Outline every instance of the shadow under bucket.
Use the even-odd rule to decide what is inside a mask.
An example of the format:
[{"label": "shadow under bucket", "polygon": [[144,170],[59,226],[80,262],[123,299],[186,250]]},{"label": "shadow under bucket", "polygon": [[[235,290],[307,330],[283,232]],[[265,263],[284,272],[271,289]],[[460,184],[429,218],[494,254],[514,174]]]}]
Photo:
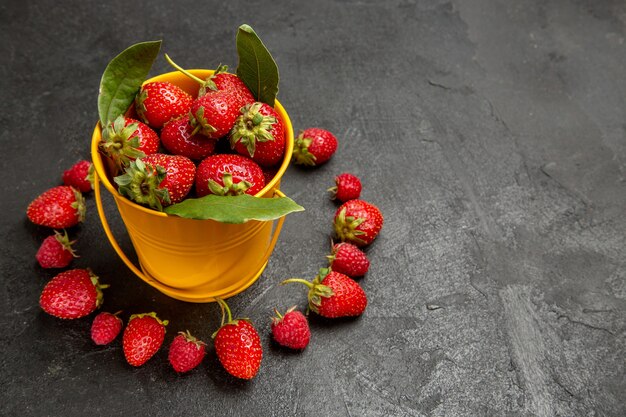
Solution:
[{"label": "shadow under bucket", "polygon": [[[97,124],[92,135],[91,154],[95,170],[94,181],[94,192],[98,213],[107,236],[114,249],[126,265],[140,278],[163,293],[176,299],[192,302],[213,302],[215,297],[227,298],[244,290],[254,283],[264,270],[280,233],[284,217],[274,221],[252,221],[242,224],[227,224],[209,220],[196,220],[177,217],[143,207],[120,195],[113,183],[98,148],[101,139],[101,126]],[[133,264],[120,247],[108,224],[102,203],[100,183],[112,194],[140,263],[140,268]],[[288,115],[280,103],[276,101],[275,108],[284,123],[286,139],[285,155],[277,174],[255,197],[268,198],[284,195],[279,191],[280,181],[288,166],[292,156],[294,141],[293,128]],[[198,90],[198,84],[177,71],[150,78],[145,82],[169,81],[195,96]],[[195,75],[204,79],[214,72],[209,70],[190,70]]]}]

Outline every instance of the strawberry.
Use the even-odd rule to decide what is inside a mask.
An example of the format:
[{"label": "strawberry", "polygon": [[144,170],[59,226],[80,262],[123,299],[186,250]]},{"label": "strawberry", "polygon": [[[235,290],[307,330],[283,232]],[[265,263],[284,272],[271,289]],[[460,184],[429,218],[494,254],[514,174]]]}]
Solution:
[{"label": "strawberry", "polygon": [[147,362],[151,357],[155,355],[160,348],[164,340],[166,331],[164,327],[168,324],[167,320],[162,321],[157,317],[156,313],[152,312],[151,313],[137,314],[131,316],[123,334],[123,349],[126,360],[132,366],[138,367]]},{"label": "strawberry", "polygon": [[121,194],[138,203],[161,211],[164,206],[180,202],[185,198],[193,186],[196,170],[195,164],[188,158],[178,155],[152,154],[132,162],[125,170],[125,174],[115,177],[114,181],[119,185],[118,190]]},{"label": "strawberry", "polygon": [[72,246],[76,241],[69,241],[67,232],[61,233],[55,230],[55,234],[47,237],[42,243],[36,254],[36,259],[42,268],[63,268],[69,265],[73,258],[77,256]]},{"label": "strawberry", "polygon": [[92,184],[90,180],[90,174],[93,168],[91,162],[85,160],[81,160],[63,173],[62,178],[64,184],[75,188],[84,193],[92,190]]},{"label": "strawberry", "polygon": [[267,167],[275,165],[280,162],[283,158],[285,150],[285,139],[284,128],[282,120],[276,111],[270,106],[264,103],[257,102],[250,105],[244,106],[241,110],[241,114],[237,119],[233,128],[230,133],[230,139],[231,147],[236,150],[239,154],[249,157],[260,165]]},{"label": "strawberry", "polygon": [[210,77],[205,80],[203,85],[200,89],[199,96],[216,91],[228,91],[236,95],[239,101],[239,107],[242,107],[248,104],[254,103],[255,99],[251,92],[242,80],[237,75],[226,72],[229,68],[225,65],[220,65]]},{"label": "strawberry", "polygon": [[114,314],[107,312],[101,312],[95,317],[91,327],[91,338],[96,345],[106,345],[112,342],[117,337],[121,330],[123,325],[122,321],[118,316],[119,312]]},{"label": "strawberry", "polygon": [[152,82],[144,85],[135,99],[135,109],[139,117],[147,124],[153,128],[158,129],[162,128],[169,120],[179,117],[188,113],[193,100],[192,96],[177,86],[169,82]]},{"label": "strawberry", "polygon": [[159,138],[155,131],[151,129],[148,125],[134,119],[119,115],[117,119],[103,130],[102,135],[102,140],[100,144],[100,150],[113,161],[116,167],[120,170],[124,167],[128,166],[131,161],[157,152],[160,144]]},{"label": "strawberry", "polygon": [[46,191],[33,200],[29,205],[27,209],[27,216],[30,221],[38,225],[59,229],[71,227],[84,220],[85,212],[85,201],[79,190],[69,186],[57,186]]},{"label": "strawberry", "polygon": [[305,284],[309,289],[308,297],[309,303],[309,308],[321,316],[329,318],[334,318],[352,316],[358,316],[363,313],[367,305],[367,298],[365,293],[358,283],[346,275],[340,273],[326,268],[322,268],[316,278],[311,282],[298,278],[294,278],[283,281],[281,285],[286,283],[297,282]]},{"label": "strawberry", "polygon": [[350,200],[339,207],[334,218],[334,228],[337,235],[341,241],[346,241],[354,244],[357,246],[364,246],[370,244],[376,237],[382,228],[383,222],[383,217],[379,209],[374,205],[362,200]]},{"label": "strawberry", "polygon": [[170,363],[176,372],[182,373],[190,371],[198,366],[202,361],[205,355],[205,343],[197,339],[190,334],[189,331],[184,332],[180,332],[173,340],[170,346],[168,357]]},{"label": "strawberry", "polygon": [[362,186],[359,178],[352,174],[348,173],[342,173],[335,178],[336,185],[328,189],[332,194],[332,199],[336,199],[343,202],[359,198],[361,192]]},{"label": "strawberry", "polygon": [[227,90],[223,90],[204,95],[195,100],[192,104],[190,114],[190,122],[193,129],[193,134],[200,133],[210,138],[219,138],[228,134],[233,127],[239,114],[240,107],[238,97],[233,93]]},{"label": "strawberry", "polygon": [[334,244],[332,250],[332,254],[326,257],[330,260],[330,268],[334,271],[353,277],[359,277],[366,274],[370,266],[370,262],[365,253],[356,246],[350,243],[343,242],[343,243]]},{"label": "strawberry", "polygon": [[276,316],[272,318],[271,329],[273,337],[278,344],[293,349],[304,349],[308,344],[311,336],[307,318],[299,311],[296,310],[296,305],[287,310],[283,317],[276,308],[275,310]]},{"label": "strawberry", "polygon": [[276,166],[272,167],[262,167],[262,170],[264,175],[265,185],[269,184],[271,180],[275,177],[280,167],[281,166]]},{"label": "strawberry", "polygon": [[177,155],[181,155],[194,160],[200,160],[205,158],[214,152],[217,139],[209,138],[198,134],[192,135],[193,130],[190,125],[188,117],[180,117],[182,118],[173,119],[166,123],[161,131],[161,141],[164,147],[171,153]]},{"label": "strawberry", "polygon": [[[227,372],[235,377],[248,380],[253,378],[258,372],[262,359],[262,348],[259,335],[251,322],[247,319],[237,319],[233,320],[231,312],[227,304],[222,299],[216,299],[222,309],[222,325],[213,335],[215,350],[219,360],[222,365]],[[224,325],[225,313],[226,313],[228,320]]]},{"label": "strawberry", "polygon": [[319,128],[308,128],[300,133],[296,139],[294,144],[293,157],[294,164],[301,164],[311,166],[318,166],[328,161],[336,151],[338,143],[336,137],[329,131]]},{"label": "strawberry", "polygon": [[85,269],[74,269],[59,273],[50,281],[46,285],[41,294],[39,302],[42,309],[49,314],[62,319],[75,319],[83,317],[91,313],[101,305],[103,300],[102,289],[107,288],[109,285],[100,285],[98,277],[89,270]]},{"label": "strawberry", "polygon": [[262,170],[255,162],[250,159],[240,155],[224,154],[211,155],[205,159],[198,165],[196,179],[196,192],[199,198],[208,194],[227,195],[232,195],[247,194],[254,195],[260,191],[265,185],[264,175]]}]

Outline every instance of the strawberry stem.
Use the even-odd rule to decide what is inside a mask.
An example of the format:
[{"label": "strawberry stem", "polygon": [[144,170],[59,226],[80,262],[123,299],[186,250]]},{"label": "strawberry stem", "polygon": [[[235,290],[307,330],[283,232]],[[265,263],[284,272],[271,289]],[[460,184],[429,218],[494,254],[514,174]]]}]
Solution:
[{"label": "strawberry stem", "polygon": [[220,306],[222,310],[222,327],[224,324],[224,320],[225,316],[224,311],[226,312],[228,320],[227,323],[233,322],[232,321],[232,316],[230,308],[228,306],[225,301],[220,298],[216,297],[215,299],[218,303]]},{"label": "strawberry stem", "polygon": [[176,69],[188,77],[199,83],[203,86],[205,85],[205,81],[196,76],[192,74],[175,63],[173,61],[168,55],[169,54],[164,54],[165,58],[168,63]]},{"label": "strawberry stem", "polygon": [[301,283],[305,285],[309,288],[312,289],[314,285],[314,284],[306,280],[299,278],[291,278],[289,279],[285,280],[279,284],[282,285],[290,283]]}]

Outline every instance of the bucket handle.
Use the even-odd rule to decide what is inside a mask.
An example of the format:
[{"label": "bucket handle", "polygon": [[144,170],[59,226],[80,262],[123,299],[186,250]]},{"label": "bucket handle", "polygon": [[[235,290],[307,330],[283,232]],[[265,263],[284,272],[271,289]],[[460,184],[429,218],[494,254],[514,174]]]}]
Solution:
[{"label": "bucket handle", "polygon": [[[133,273],[146,282],[151,283],[156,281],[145,274],[129,259],[120,246],[112,232],[105,214],[101,198],[100,185],[100,180],[96,171],[94,169],[94,194],[98,213],[106,235],[114,250],[126,265]],[[264,255],[264,259],[268,259],[270,254],[272,253],[277,242],[279,236],[286,216],[283,216],[278,219],[269,245]],[[278,189],[274,189],[274,196],[285,197],[285,194]]]}]

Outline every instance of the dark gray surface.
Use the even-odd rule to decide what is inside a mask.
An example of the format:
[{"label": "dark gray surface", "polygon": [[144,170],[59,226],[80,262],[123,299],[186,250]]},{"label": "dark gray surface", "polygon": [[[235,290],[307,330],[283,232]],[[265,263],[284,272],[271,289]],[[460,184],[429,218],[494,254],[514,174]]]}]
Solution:
[{"label": "dark gray surface", "polygon": [[[622,1],[408,1],[276,2],[116,2],[116,6],[91,2],[5,1],[0,7],[1,35],[0,106],[3,175],[0,319],[1,326],[0,414],[27,416],[140,415],[373,416],[625,416],[626,234],[626,123],[626,4]],[[41,312],[37,304],[41,288],[55,273],[39,269],[33,255],[47,232],[25,221],[25,207],[36,195],[59,182],[61,172],[77,160],[87,157],[91,131],[96,120],[97,85],[107,61],[127,46],[141,40],[164,39],[163,49],[185,67],[213,67],[221,62],[236,66],[234,31],[244,21],[254,27],[276,57],[282,76],[279,96],[297,129],[320,125],[336,133],[341,143],[334,160],[316,170],[289,169],[282,189],[308,210],[289,217],[267,270],[255,285],[230,301],[236,313],[253,318],[262,334],[265,356],[259,376],[249,383],[234,381],[220,367],[212,349],[200,369],[180,378],[167,365],[166,348],[141,369],[133,369],[124,362],[119,340],[107,348],[95,348],[88,339],[89,319],[63,323]],[[363,197],[381,207],[386,220],[381,236],[368,250],[373,266],[362,282],[371,303],[361,319],[333,322],[312,318],[312,344],[301,354],[290,354],[270,343],[268,318],[274,306],[304,305],[303,289],[277,286],[281,279],[292,276],[312,277],[324,263],[334,206],[324,191],[343,170],[358,174],[364,182]],[[86,223],[70,232],[79,239],[77,267],[90,267],[112,286],[106,291],[104,310],[130,313],[154,310],[170,321],[166,344],[184,328],[207,340],[219,321],[216,306],[187,304],[163,296],[132,275],[108,245],[90,196]],[[169,70],[161,57],[153,73]],[[120,221],[113,221],[118,236],[124,236]]]}]

